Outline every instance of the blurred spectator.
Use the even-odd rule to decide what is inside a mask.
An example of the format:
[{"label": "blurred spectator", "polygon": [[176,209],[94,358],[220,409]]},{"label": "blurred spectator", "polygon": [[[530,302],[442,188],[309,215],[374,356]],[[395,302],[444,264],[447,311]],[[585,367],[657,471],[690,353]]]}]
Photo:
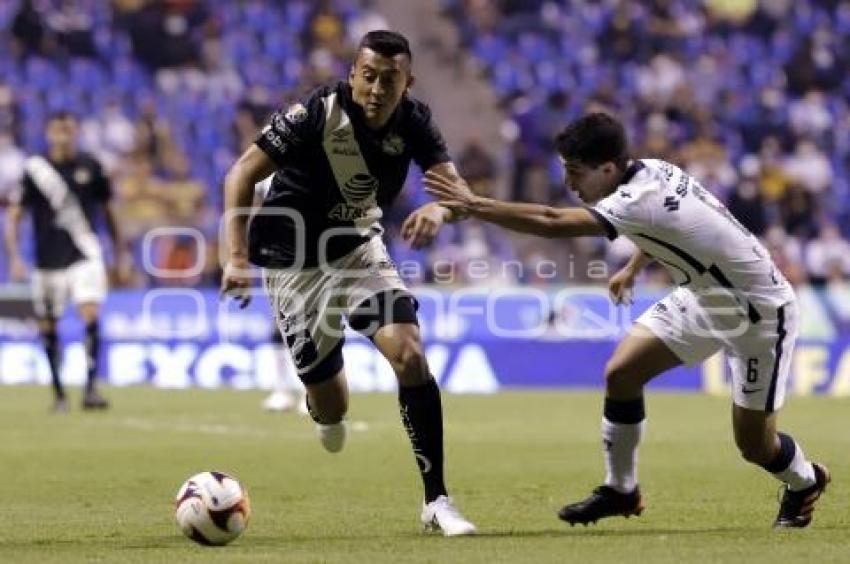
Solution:
[{"label": "blurred spectator", "polygon": [[166,168],[165,164],[170,153],[176,149],[176,142],[173,137],[171,128],[167,120],[161,116],[153,98],[146,98],[140,103],[139,115],[135,125],[135,148],[138,153],[151,161],[155,171],[162,171]]},{"label": "blurred spectator", "polygon": [[11,135],[7,132],[0,131],[0,208],[7,203],[13,191],[17,190],[23,177],[25,156],[24,152],[15,145]]},{"label": "blurred spectator", "polygon": [[81,146],[95,155],[110,173],[116,172],[120,165],[122,159],[134,150],[136,139],[135,130],[132,122],[124,114],[118,99],[110,99],[97,113],[83,120],[81,126]]},{"label": "blurred spectator", "polygon": [[96,58],[97,54],[94,37],[94,23],[92,15],[86,11],[79,0],[62,0],[58,7],[47,12],[46,21],[51,33],[56,39],[57,44],[63,55],[74,57]]},{"label": "blurred spectator", "polygon": [[850,243],[843,239],[836,225],[828,223],[821,225],[820,233],[818,237],[811,240],[806,244],[804,253],[805,259],[805,264],[810,283],[817,285],[823,285],[830,279],[837,277],[845,277],[850,275]]},{"label": "blurred spectator", "polygon": [[833,179],[833,169],[829,160],[813,141],[806,139],[801,139],[796,145],[794,153],[785,160],[783,167],[791,180],[800,185],[813,194],[822,194],[831,186]]},{"label": "blurred spectator", "polygon": [[32,55],[44,55],[50,51],[49,39],[42,12],[36,6],[34,0],[22,0],[18,11],[12,21],[11,30],[14,41],[13,46],[20,55],[25,58]]},{"label": "blurred spectator", "polygon": [[17,141],[20,137],[20,111],[11,87],[5,84],[0,83],[0,132],[8,133]]},{"label": "blurred spectator", "polygon": [[827,106],[827,99],[821,91],[813,90],[806,93],[803,98],[795,101],[790,105],[790,123],[795,134],[815,139],[823,139],[825,134],[832,125],[832,117]]},{"label": "blurred spectator", "polygon": [[480,195],[492,195],[492,183],[496,176],[496,164],[493,158],[486,150],[478,139],[470,139],[461,150],[457,160],[459,172],[463,178],[467,181],[474,192]]},{"label": "blurred spectator", "polygon": [[360,0],[360,12],[347,24],[347,37],[349,45],[357,45],[362,37],[370,31],[385,29],[390,29],[390,25],[387,19],[376,9],[374,0]]},{"label": "blurred spectator", "polygon": [[814,197],[799,184],[791,184],[780,202],[779,208],[785,231],[789,234],[804,240],[814,236],[817,232],[817,208]]},{"label": "blurred spectator", "polygon": [[763,236],[767,228],[767,215],[764,202],[755,178],[745,178],[739,182],[731,192],[726,203],[729,210],[740,223],[754,234],[758,236]]},{"label": "blurred spectator", "polygon": [[153,71],[165,68],[173,68],[199,64],[199,48],[194,33],[206,22],[207,12],[202,3],[195,0],[156,0],[143,5],[137,10],[124,12],[123,22],[129,33],[134,53],[137,59]]}]

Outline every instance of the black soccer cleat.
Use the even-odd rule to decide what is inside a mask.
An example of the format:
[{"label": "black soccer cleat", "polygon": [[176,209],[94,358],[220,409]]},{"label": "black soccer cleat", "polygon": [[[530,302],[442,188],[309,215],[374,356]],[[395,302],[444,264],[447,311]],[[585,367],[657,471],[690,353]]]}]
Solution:
[{"label": "black soccer cleat", "polygon": [[808,526],[811,522],[815,504],[826,488],[831,479],[828,469],[820,464],[812,463],[816,480],[815,484],[801,491],[791,491],[786,484],[783,488],[784,492],[781,499],[779,512],[773,526],[777,528],[802,528]]},{"label": "black soccer cleat", "polygon": [[564,506],[558,513],[558,517],[572,526],[578,523],[585,525],[589,523],[594,523],[601,518],[620,515],[627,518],[632,515],[639,516],[645,508],[638,486],[631,493],[622,493],[608,486],[603,485],[596,488],[590,496],[581,501]]},{"label": "black soccer cleat", "polygon": [[92,390],[85,393],[82,402],[82,408],[87,411],[96,410],[104,410],[109,408],[109,402],[96,391]]}]

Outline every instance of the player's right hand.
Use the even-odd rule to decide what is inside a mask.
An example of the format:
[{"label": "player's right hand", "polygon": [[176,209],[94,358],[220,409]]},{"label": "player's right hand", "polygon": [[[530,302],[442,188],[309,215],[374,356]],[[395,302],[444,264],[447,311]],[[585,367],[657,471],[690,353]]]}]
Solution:
[{"label": "player's right hand", "polygon": [[27,268],[25,263],[20,256],[10,256],[9,270],[10,280],[16,282],[21,282],[26,280],[27,274]]},{"label": "player's right hand", "polygon": [[220,294],[221,299],[226,296],[233,297],[239,304],[240,309],[244,309],[250,303],[252,296],[252,284],[251,267],[246,257],[232,256],[224,266]]},{"label": "player's right hand", "polygon": [[629,304],[633,304],[632,295],[632,291],[635,281],[636,275],[630,268],[625,267],[613,275],[609,281],[609,294],[611,299],[616,305]]},{"label": "player's right hand", "polygon": [[461,215],[468,215],[470,207],[475,199],[475,196],[469,186],[462,178],[458,177],[450,178],[430,170],[425,173],[423,181],[425,187],[425,191],[436,198],[440,205],[453,211]]}]

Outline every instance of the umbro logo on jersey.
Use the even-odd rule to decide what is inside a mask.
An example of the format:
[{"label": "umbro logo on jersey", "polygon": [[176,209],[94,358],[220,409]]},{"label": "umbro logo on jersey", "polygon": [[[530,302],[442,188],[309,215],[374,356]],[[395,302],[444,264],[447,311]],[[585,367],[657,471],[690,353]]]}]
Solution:
[{"label": "umbro logo on jersey", "polygon": [[673,196],[669,196],[665,198],[663,205],[669,211],[675,211],[679,209],[680,205],[679,200]]},{"label": "umbro logo on jersey", "polygon": [[348,129],[337,129],[331,132],[332,141],[335,143],[343,142],[347,142],[351,135],[351,131]]}]

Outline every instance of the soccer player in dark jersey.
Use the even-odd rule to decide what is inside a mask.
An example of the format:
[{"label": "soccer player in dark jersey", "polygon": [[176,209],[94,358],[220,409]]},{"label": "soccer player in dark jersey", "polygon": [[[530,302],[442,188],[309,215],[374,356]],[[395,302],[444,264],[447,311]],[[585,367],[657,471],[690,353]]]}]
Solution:
[{"label": "soccer player in dark jersey", "polygon": [[[474,534],[475,526],[462,517],[447,494],[443,473],[443,429],[440,393],[423,354],[414,299],[407,290],[381,241],[382,208],[390,205],[403,186],[411,159],[421,168],[456,178],[457,173],[427,106],[408,95],[413,82],[411,52],[406,38],[395,32],[373,31],[363,37],[347,81],[316,90],[306,102],[274,114],[256,141],[232,167],[225,181],[225,217],[230,257],[222,279],[222,291],[246,302],[250,297],[249,261],[263,268],[263,281],[279,325],[307,390],[308,405],[325,449],[337,453],[344,445],[348,392],[342,357],[344,315],[352,328],[368,336],[390,363],[398,379],[400,411],[424,482],[425,496],[421,518],[426,528],[439,529],[447,536]],[[453,213],[433,202],[413,212],[402,225],[402,234],[415,248],[429,243]],[[263,205],[246,228],[255,183],[272,173],[276,173]]]},{"label": "soccer player in dark jersey", "polygon": [[53,410],[61,413],[68,410],[66,394],[60,378],[60,350],[56,326],[70,296],[85,324],[85,347],[87,362],[87,377],[82,404],[83,409],[105,409],[109,404],[96,390],[100,338],[98,322],[99,310],[107,291],[107,278],[100,245],[95,228],[96,217],[103,212],[114,249],[122,249],[118,226],[110,204],[111,186],[99,163],[90,155],[77,151],[76,145],[78,122],[70,113],[56,113],[49,118],[46,127],[48,154],[31,156],[26,161],[21,191],[14,197],[8,212],[5,235],[6,250],[10,260],[11,279],[20,280],[26,276],[26,267],[18,248],[18,233],[24,211],[32,214],[35,237],[35,266],[32,276],[32,287],[34,306],[50,369],[55,398]]}]

